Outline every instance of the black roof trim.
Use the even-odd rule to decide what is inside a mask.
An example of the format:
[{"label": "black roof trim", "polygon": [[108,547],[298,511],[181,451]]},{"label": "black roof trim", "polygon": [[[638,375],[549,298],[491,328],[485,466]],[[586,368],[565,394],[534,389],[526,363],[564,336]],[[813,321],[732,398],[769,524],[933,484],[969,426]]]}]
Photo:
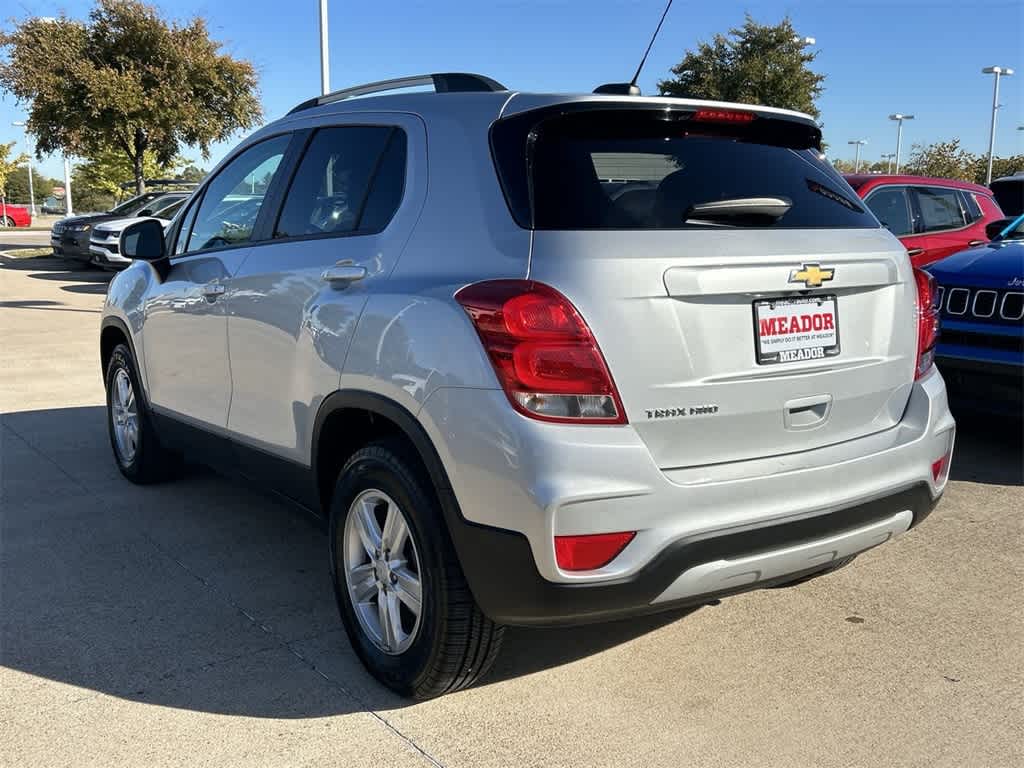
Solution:
[{"label": "black roof trim", "polygon": [[486,76],[469,73],[433,73],[373,82],[336,91],[304,101],[288,112],[288,115],[318,106],[355,97],[405,88],[432,85],[436,93],[463,92],[495,92],[508,90],[506,86]]}]

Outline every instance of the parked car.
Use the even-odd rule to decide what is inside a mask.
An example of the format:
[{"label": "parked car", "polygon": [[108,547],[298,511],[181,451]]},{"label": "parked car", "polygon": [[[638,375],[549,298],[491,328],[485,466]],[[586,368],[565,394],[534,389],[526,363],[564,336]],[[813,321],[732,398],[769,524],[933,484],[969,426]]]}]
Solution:
[{"label": "parked car", "polygon": [[[507,625],[573,624],[628,617],[819,576],[922,522],[946,487],[955,426],[933,358],[937,324],[932,282],[820,154],[821,130],[808,115],[773,108],[657,97],[517,93],[477,75],[443,74],[373,84],[312,99],[244,141],[210,174],[165,234],[159,221],[142,220],[121,232],[121,254],[137,260],[110,282],[99,337],[113,456],[126,479],[143,484],[167,477],[182,456],[220,466],[327,517],[333,582],[341,617],[355,652],[379,681],[405,695],[426,698],[468,686],[492,666]],[[430,85],[438,92],[387,93],[397,87]]]},{"label": "parked car", "polygon": [[54,223],[51,229],[51,243],[55,255],[70,259],[87,263],[91,262],[90,241],[92,228],[98,223],[124,217],[145,215],[151,202],[169,193],[153,191],[134,197],[106,212],[81,214],[61,219]]},{"label": "parked car", "polygon": [[946,380],[954,407],[1021,418],[1024,405],[1024,216],[1019,216],[1007,230],[987,245],[964,251],[928,267],[938,284],[943,326],[935,361]]},{"label": "parked car", "polygon": [[128,226],[148,217],[160,220],[165,230],[188,198],[189,193],[169,193],[152,201],[147,207],[148,215],[116,219],[97,224],[93,227],[90,240],[91,264],[108,269],[123,269],[132,261],[119,253],[119,244],[121,232]]},{"label": "parked car", "polygon": [[1008,216],[1014,217],[1024,213],[1024,169],[1012,175],[993,180],[990,185],[990,189],[1003,212]]},{"label": "parked car", "polygon": [[0,205],[0,227],[29,227],[31,224],[31,216],[28,208],[21,206],[4,203]]},{"label": "parked car", "polygon": [[956,180],[900,175],[858,174],[845,177],[886,228],[899,237],[917,268],[926,265],[964,249],[986,243],[985,226],[1004,215],[987,187]]}]

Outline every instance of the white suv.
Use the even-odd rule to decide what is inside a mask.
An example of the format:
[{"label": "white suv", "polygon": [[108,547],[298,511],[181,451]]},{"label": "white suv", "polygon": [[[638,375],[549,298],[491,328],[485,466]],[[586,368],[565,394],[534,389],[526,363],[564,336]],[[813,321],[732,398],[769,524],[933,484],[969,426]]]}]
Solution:
[{"label": "white suv", "polygon": [[[165,478],[183,456],[237,473],[330,518],[330,561],[340,612],[354,648],[373,675],[402,694],[428,698],[472,683],[492,665],[506,626],[598,621],[708,601],[744,590],[788,584],[827,572],[918,524],[934,507],[947,481],[955,428],[932,357],[937,331],[933,284],[822,157],[819,129],[807,115],[762,107],[631,96],[526,94],[476,75],[444,74],[364,86],[308,101],[243,142],[196,191],[165,235],[158,221],[137,222],[122,233],[121,252],[137,260],[111,282],[100,334],[113,449],[122,473],[136,483]],[[435,92],[384,93],[391,88],[433,83]]]}]

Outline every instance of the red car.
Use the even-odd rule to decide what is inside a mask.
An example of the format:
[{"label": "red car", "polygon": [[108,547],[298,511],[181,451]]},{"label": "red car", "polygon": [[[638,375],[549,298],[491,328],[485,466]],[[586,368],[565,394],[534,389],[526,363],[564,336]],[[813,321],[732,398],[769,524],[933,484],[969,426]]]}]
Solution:
[{"label": "red car", "polygon": [[884,226],[899,238],[907,249],[914,266],[919,267],[939,260],[970,247],[988,242],[984,227],[990,222],[1005,217],[990,190],[983,186],[955,180],[904,175],[857,174],[844,176]]},{"label": "red car", "polygon": [[0,203],[0,227],[28,227],[31,223],[31,217],[28,209],[24,207]]}]

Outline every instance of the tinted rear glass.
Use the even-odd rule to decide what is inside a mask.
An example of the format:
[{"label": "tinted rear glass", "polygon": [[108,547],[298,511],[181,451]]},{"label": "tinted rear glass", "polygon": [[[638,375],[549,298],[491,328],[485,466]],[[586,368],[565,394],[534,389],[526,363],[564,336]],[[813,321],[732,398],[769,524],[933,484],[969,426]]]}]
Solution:
[{"label": "tinted rear glass", "polygon": [[[849,186],[819,155],[817,129],[797,122],[760,118],[743,125],[695,123],[690,113],[659,110],[588,110],[525,122],[530,113],[497,124],[491,138],[496,162],[512,212],[521,225],[544,229],[672,229],[739,227],[748,228],[873,228],[879,225]],[[708,205],[732,200],[738,207],[727,210]]]}]

